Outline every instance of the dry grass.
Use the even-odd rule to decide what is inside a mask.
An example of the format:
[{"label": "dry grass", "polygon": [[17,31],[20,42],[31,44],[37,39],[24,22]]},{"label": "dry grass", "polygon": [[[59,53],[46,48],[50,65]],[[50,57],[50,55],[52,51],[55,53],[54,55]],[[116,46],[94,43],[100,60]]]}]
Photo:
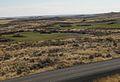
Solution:
[{"label": "dry grass", "polygon": [[117,75],[113,75],[102,78],[95,81],[93,82],[120,82],[120,74],[115,74]]},{"label": "dry grass", "polygon": [[[102,39],[105,41],[101,41],[100,36],[99,38],[95,37],[91,37],[87,38],[87,41],[86,38],[72,38],[61,40],[52,40],[46,41],[28,42],[9,43],[0,43],[0,68],[0,80],[8,79],[18,77],[27,75],[32,74],[38,73],[50,70],[59,69],[71,66],[77,65],[94,62],[102,61],[118,57],[120,57],[119,50],[119,42],[116,43],[116,45],[113,45],[114,40],[110,42],[105,39]],[[114,51],[118,50],[117,51],[117,52]]]},{"label": "dry grass", "polygon": [[[109,18],[105,16],[101,17],[100,15],[100,18],[85,18],[85,21],[82,17],[82,19],[74,17],[70,18],[58,19],[36,20],[31,19],[27,20],[11,19],[12,20],[3,19],[5,20],[0,20],[0,80],[10,79],[13,78],[42,72],[52,70],[59,69],[71,66],[89,63],[107,60],[120,57],[120,27],[119,20],[116,20],[120,17],[116,16],[110,16],[113,18]],[[19,32],[23,37],[13,37],[13,35]],[[115,22],[115,24],[109,24],[108,26],[108,22],[112,19],[117,19],[113,22]],[[61,34],[62,33],[70,33],[71,35],[67,36],[69,35]],[[44,34],[47,33],[56,33],[57,31],[57,34]],[[119,75],[115,75],[116,78]],[[81,33],[76,35],[76,33]]]},{"label": "dry grass", "polygon": [[6,24],[10,22],[12,20],[0,20],[0,24]]}]

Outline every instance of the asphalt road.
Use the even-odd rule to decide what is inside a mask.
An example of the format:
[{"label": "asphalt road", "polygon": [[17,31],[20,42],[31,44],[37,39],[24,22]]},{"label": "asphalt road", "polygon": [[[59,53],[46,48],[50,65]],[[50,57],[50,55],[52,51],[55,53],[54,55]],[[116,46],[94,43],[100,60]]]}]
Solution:
[{"label": "asphalt road", "polygon": [[111,60],[102,62],[95,63],[82,65],[77,66],[63,69],[56,70],[54,71],[46,72],[38,74],[27,76],[13,79],[4,81],[0,81],[3,82],[83,82],[85,81],[90,82],[90,80],[88,79],[95,78],[98,76],[104,74],[102,75],[109,73],[109,72],[113,72],[115,71],[120,72],[120,59],[115,59]]}]

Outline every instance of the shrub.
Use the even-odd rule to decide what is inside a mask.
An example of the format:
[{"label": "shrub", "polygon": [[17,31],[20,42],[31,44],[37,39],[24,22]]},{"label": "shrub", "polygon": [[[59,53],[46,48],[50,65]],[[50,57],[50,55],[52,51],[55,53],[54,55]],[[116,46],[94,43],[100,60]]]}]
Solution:
[{"label": "shrub", "polygon": [[18,33],[16,33],[12,36],[15,37],[24,37],[24,36]]}]

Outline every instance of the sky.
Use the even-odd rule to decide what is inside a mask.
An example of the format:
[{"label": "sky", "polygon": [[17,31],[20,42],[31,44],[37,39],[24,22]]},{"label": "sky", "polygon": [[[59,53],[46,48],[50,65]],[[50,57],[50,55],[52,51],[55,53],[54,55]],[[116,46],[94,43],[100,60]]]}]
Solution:
[{"label": "sky", "polygon": [[0,0],[0,17],[7,17],[24,16],[34,16],[51,15],[65,15],[82,14],[90,14],[99,13],[116,12],[120,12],[120,0]]}]

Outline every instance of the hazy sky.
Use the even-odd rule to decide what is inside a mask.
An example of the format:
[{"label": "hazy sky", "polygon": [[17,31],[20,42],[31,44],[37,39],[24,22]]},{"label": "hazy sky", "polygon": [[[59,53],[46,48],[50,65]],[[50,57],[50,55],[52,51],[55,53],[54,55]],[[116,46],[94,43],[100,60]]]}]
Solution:
[{"label": "hazy sky", "polygon": [[0,17],[17,16],[24,16],[41,15],[55,15],[72,14],[85,14],[96,13],[109,12],[120,11],[120,0],[0,0]]}]

